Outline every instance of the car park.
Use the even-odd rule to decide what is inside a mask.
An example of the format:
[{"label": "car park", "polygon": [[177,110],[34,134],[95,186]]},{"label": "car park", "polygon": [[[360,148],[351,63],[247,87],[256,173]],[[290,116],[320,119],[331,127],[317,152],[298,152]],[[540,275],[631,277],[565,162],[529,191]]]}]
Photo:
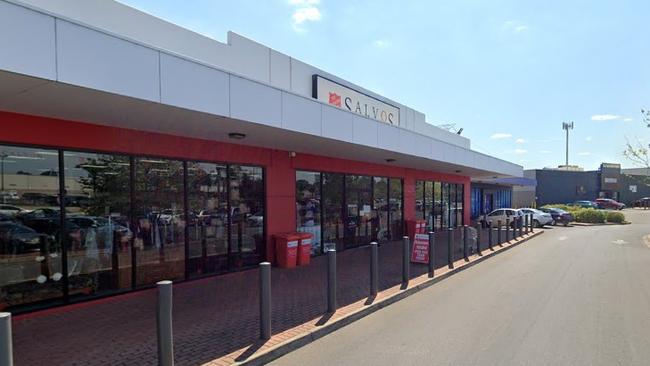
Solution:
[{"label": "car park", "polygon": [[542,211],[548,213],[552,216],[554,221],[554,225],[559,224],[563,224],[561,225],[567,226],[575,220],[572,214],[564,210],[557,208],[541,208]]},{"label": "car park", "polygon": [[599,208],[606,209],[610,209],[621,210],[626,207],[626,205],[617,201],[612,199],[600,198],[595,200],[595,202],[598,206]]},{"label": "car park", "polygon": [[533,223],[534,227],[542,227],[546,225],[554,225],[554,220],[551,214],[532,208],[523,208],[519,210],[521,210],[525,215],[532,214],[533,216]]},{"label": "car park", "polygon": [[509,219],[510,225],[513,229],[515,226],[514,220],[519,218],[523,216],[523,212],[521,210],[509,208],[503,208],[494,210],[487,215],[485,219],[487,224],[490,224],[497,227],[499,220],[503,226]]}]

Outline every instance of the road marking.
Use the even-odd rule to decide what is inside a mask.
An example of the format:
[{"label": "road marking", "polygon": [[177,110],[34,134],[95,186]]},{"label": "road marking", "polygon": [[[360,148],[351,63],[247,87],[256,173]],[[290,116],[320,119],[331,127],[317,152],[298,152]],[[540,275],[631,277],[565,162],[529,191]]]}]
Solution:
[{"label": "road marking", "polygon": [[620,239],[619,239],[611,242],[614,244],[621,245],[622,245],[629,243],[624,240]]},{"label": "road marking", "polygon": [[566,236],[562,236],[558,238],[559,241],[563,241],[568,239],[568,237]]}]

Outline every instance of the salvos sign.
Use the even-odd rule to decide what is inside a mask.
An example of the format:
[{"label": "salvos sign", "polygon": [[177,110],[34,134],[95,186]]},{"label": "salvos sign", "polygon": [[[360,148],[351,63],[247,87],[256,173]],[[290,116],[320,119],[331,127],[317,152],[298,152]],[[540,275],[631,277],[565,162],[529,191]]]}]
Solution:
[{"label": "salvos sign", "polygon": [[317,75],[313,75],[312,93],[314,98],[333,106],[350,111],[363,116],[369,118],[394,125],[399,125],[399,108],[379,100]]}]

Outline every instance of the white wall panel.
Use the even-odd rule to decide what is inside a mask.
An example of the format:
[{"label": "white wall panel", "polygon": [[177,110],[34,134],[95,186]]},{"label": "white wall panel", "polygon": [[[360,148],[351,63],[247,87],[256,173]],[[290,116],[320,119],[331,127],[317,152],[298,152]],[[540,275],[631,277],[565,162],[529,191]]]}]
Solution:
[{"label": "white wall panel", "polygon": [[353,142],[364,145],[373,147],[377,147],[378,135],[378,124],[381,123],[367,118],[361,117],[355,115],[353,118]]},{"label": "white wall panel", "polygon": [[292,58],[291,59],[291,91],[295,93],[310,97],[312,96],[312,75],[317,72],[315,68],[305,63]]},{"label": "white wall panel", "polygon": [[59,81],[137,98],[159,102],[159,55],[157,51],[64,21],[57,19],[57,51],[58,77]]},{"label": "white wall panel", "polygon": [[287,90],[291,90],[291,62],[290,57],[273,50],[271,50],[270,59],[270,83],[275,87],[281,88]]},{"label": "white wall panel", "polygon": [[282,127],[289,130],[301,132],[319,136],[321,135],[321,110],[322,104],[315,101],[288,93],[282,91]]},{"label": "white wall panel", "polygon": [[0,69],[52,80],[56,80],[55,43],[55,18],[5,2],[0,2]]},{"label": "white wall panel", "polygon": [[232,118],[250,121],[276,127],[281,127],[282,112],[281,91],[268,86],[235,76],[230,75],[230,110]]},{"label": "white wall panel", "polygon": [[229,116],[230,93],[229,88],[229,74],[172,56],[161,54],[161,102],[180,107],[223,116]]},{"label": "white wall panel", "polygon": [[383,123],[378,123],[378,147],[382,149],[395,151],[399,151],[400,147],[400,128]]},{"label": "white wall panel", "polygon": [[323,137],[349,142],[353,142],[353,131],[354,115],[343,111],[338,108],[326,105],[322,105],[322,131]]}]

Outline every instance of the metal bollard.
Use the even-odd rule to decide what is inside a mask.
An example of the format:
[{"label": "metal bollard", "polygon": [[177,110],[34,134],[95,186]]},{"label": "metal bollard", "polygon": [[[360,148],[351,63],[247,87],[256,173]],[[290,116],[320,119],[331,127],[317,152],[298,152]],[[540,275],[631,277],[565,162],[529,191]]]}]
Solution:
[{"label": "metal bollard", "polygon": [[271,264],[268,262],[263,262],[259,264],[260,274],[259,282],[260,290],[260,339],[267,340],[271,338]]},{"label": "metal bollard", "polygon": [[468,227],[467,225],[463,225],[463,255],[466,262],[470,261],[469,260],[468,251],[468,239],[469,241],[468,234]]},{"label": "metal bollard", "polygon": [[378,279],[379,275],[378,262],[378,242],[371,242],[370,245],[371,252],[370,263],[370,295],[372,296],[377,295],[378,291]]},{"label": "metal bollard", "polygon": [[172,281],[165,280],[157,282],[158,293],[157,310],[158,363],[160,366],[174,366],[173,338],[172,323]]},{"label": "metal bollard", "polygon": [[481,235],[482,227],[480,223],[477,223],[476,226],[477,237],[476,238],[476,244],[477,254],[480,256],[482,256],[481,247]]},{"label": "metal bollard", "polygon": [[453,259],[453,228],[448,228],[448,233],[447,237],[448,245],[448,266],[451,270],[452,269],[454,268]]},{"label": "metal bollard", "polygon": [[534,215],[530,214],[530,218],[529,223],[530,232],[533,232],[534,230],[534,223],[533,216]]},{"label": "metal bollard", "polygon": [[488,246],[490,250],[493,250],[493,231],[492,224],[490,221],[488,224]]},{"label": "metal bollard", "polygon": [[336,274],[337,270],[336,257],[336,249],[330,249],[327,251],[328,271],[328,313],[335,313],[337,306],[337,278]]},{"label": "metal bollard", "polygon": [[402,286],[408,286],[410,274],[409,251],[410,247],[409,242],[409,237],[404,235],[403,240],[403,246],[402,257],[403,261],[402,276]]},{"label": "metal bollard", "polygon": [[5,312],[0,312],[0,365],[5,366],[13,366],[12,336],[11,313]]},{"label": "metal bollard", "polygon": [[429,242],[428,271],[428,275],[429,279],[434,277],[435,259],[435,233],[431,231],[430,233],[429,231]]},{"label": "metal bollard", "polygon": [[522,218],[519,218],[519,236],[520,238],[523,237],[524,233],[524,217],[520,217]]},{"label": "metal bollard", "polygon": [[505,231],[505,241],[508,242],[510,241],[510,219],[507,218],[506,220]]},{"label": "metal bollard", "polygon": [[497,244],[500,246],[502,246],[502,225],[501,220],[498,220],[497,223]]}]

